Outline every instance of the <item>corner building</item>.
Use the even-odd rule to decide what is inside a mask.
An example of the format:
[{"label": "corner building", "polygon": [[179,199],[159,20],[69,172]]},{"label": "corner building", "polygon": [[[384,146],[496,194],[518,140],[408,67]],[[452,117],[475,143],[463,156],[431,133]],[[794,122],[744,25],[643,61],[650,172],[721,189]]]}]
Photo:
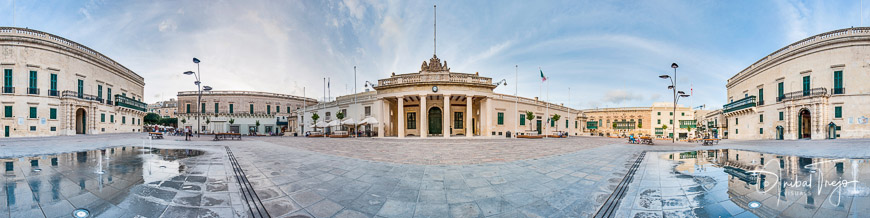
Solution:
[{"label": "corner building", "polygon": [[862,27],[836,30],[809,37],[782,48],[764,57],[732,77],[727,82],[727,103],[723,107],[722,112],[726,119],[728,139],[809,139],[864,138],[870,137],[870,126],[868,122],[870,98],[870,76],[868,56],[870,56],[870,28]]},{"label": "corner building", "polygon": [[144,86],[144,79],[136,73],[98,52],[76,42],[51,34],[35,30],[10,27],[0,27],[0,69],[3,79],[0,101],[2,109],[0,117],[0,137],[22,137],[137,132],[141,131],[146,108],[146,104],[142,102]]},{"label": "corner building", "polygon": [[177,94],[177,114],[179,128],[190,128],[193,132],[210,133],[224,133],[229,132],[247,135],[259,135],[282,134],[286,132],[295,132],[296,122],[296,110],[303,108],[305,103],[310,105],[318,103],[314,99],[282,94],[251,91],[202,91],[201,104],[197,104],[199,91],[182,91]]}]

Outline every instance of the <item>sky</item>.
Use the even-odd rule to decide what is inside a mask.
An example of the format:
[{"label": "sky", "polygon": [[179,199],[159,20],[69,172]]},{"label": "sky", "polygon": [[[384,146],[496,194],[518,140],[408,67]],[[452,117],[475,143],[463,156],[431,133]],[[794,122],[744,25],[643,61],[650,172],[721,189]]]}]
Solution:
[{"label": "sky", "polygon": [[[677,88],[693,95],[678,102],[687,106],[707,105],[707,109],[719,109],[726,100],[726,80],[764,56],[801,39],[828,31],[862,25],[862,18],[870,19],[860,0],[840,1],[747,0],[719,1],[689,0],[599,1],[535,1],[513,0],[485,1],[403,1],[355,0],[333,1],[306,0],[242,1],[127,1],[0,0],[0,26],[24,27],[47,32],[75,41],[104,54],[145,78],[145,101],[150,103],[175,97],[178,91],[195,90],[194,78],[181,73],[198,68],[191,60],[194,56],[202,61],[199,66],[203,84],[218,90],[244,90],[282,93],[316,98],[340,96],[364,90],[365,81],[373,82],[397,74],[418,72],[421,63],[433,56],[433,5],[437,4],[437,54],[454,72],[479,73],[496,81],[505,79],[509,85],[496,88],[495,92],[532,98],[536,96],[577,109],[646,106],[654,102],[671,102],[670,81],[657,78],[663,74],[675,74],[670,63],[677,63]],[[323,92],[323,80],[327,76],[330,81],[329,94]],[[541,84],[539,68],[549,79],[549,84]]]}]

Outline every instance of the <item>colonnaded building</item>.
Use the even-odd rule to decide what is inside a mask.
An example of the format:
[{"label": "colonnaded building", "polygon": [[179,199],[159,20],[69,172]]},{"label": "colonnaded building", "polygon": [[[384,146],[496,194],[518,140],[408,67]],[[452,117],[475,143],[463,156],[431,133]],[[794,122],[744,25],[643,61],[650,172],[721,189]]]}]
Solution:
[{"label": "colonnaded building", "polygon": [[0,104],[3,108],[0,126],[4,137],[46,136],[132,132],[141,131],[146,104],[141,102],[145,83],[142,77],[120,64],[98,52],[83,45],[56,35],[29,29],[10,27],[0,27],[0,68],[3,72],[3,85],[0,91]]},{"label": "colonnaded building", "polygon": [[[479,73],[464,73],[452,72],[444,62],[434,55],[428,62],[424,60],[418,72],[403,74],[393,74],[388,78],[378,80],[373,91],[338,97],[334,101],[321,103],[305,109],[303,113],[299,113],[299,129],[303,131],[314,131],[312,115],[316,113],[320,118],[318,122],[329,123],[339,119],[335,116],[340,112],[345,115],[343,123],[363,124],[357,128],[366,135],[382,137],[388,136],[402,138],[408,136],[420,137],[481,136],[510,137],[517,134],[551,134],[556,131],[566,132],[574,136],[582,132],[585,118],[578,115],[580,111],[559,105],[538,100],[492,92],[500,83],[493,83],[492,78],[480,76]],[[548,122],[548,118],[556,114],[560,116],[559,120]],[[530,121],[526,116],[528,110],[534,114]],[[354,124],[343,128],[354,131]],[[329,131],[339,126],[330,126],[325,130]]]},{"label": "colonnaded building", "polygon": [[[201,103],[197,104],[199,92],[195,91],[182,91],[177,93],[177,110],[178,128],[189,128],[196,132],[209,133],[223,133],[227,132],[240,133],[245,135],[254,134],[260,135],[279,134],[286,132],[295,132],[296,122],[295,110],[303,108],[305,104],[312,105],[318,103],[315,99],[283,94],[251,91],[203,91]],[[198,125],[197,119],[199,119],[199,130],[195,127]]]},{"label": "colonnaded building", "polygon": [[868,122],[870,98],[870,59],[870,28],[863,27],[836,30],[809,37],[782,48],[762,58],[727,80],[727,101],[722,110],[725,118],[729,139],[808,139],[865,138],[870,137],[870,126]]}]

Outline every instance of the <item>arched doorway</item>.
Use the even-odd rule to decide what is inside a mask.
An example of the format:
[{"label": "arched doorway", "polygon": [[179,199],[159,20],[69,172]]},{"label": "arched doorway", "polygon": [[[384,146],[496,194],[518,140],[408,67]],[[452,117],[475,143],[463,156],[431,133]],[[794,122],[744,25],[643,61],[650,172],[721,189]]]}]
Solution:
[{"label": "arched doorway", "polygon": [[76,119],[75,126],[76,134],[86,134],[87,127],[86,126],[86,122],[87,118],[86,111],[85,109],[80,108],[76,110],[76,114],[75,119]]},{"label": "arched doorway", "polygon": [[433,135],[437,135],[442,134],[442,111],[439,107],[433,107],[428,110],[428,133]]},{"label": "arched doorway", "polygon": [[776,129],[776,140],[783,140],[784,138],[784,128],[781,126],[777,126]]},{"label": "arched doorway", "polygon": [[798,133],[799,139],[810,139],[811,137],[811,115],[808,109],[803,109],[799,112],[798,121]]},{"label": "arched doorway", "polygon": [[837,137],[837,132],[836,134],[837,128],[836,130],[837,126],[835,123],[831,122],[830,124],[829,122],[827,134],[827,139],[836,139]]}]

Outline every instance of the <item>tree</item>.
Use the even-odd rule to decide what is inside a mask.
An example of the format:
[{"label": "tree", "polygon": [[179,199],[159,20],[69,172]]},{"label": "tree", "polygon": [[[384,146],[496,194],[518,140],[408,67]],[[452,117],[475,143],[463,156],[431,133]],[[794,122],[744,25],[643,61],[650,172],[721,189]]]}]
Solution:
[{"label": "tree", "polygon": [[321,117],[316,113],[314,113],[311,117],[313,123],[316,124],[318,119]]},{"label": "tree", "polygon": [[161,118],[159,114],[153,113],[147,113],[145,117],[144,118],[144,123],[145,121],[146,125],[151,124],[157,124],[159,123]]},{"label": "tree", "polygon": [[534,113],[530,111],[527,111],[526,114],[526,119],[529,121],[530,131],[533,131],[533,126],[531,122],[534,118]]},{"label": "tree", "polygon": [[228,122],[230,123],[228,124],[232,124],[230,125],[234,124],[235,120],[234,119],[230,119]]},{"label": "tree", "polygon": [[[666,133],[668,128],[668,126],[664,124],[662,125],[663,133]],[[667,134],[664,135],[667,136]]]},{"label": "tree", "polygon": [[637,128],[639,129],[643,128],[642,125],[642,123],[638,123]]},{"label": "tree", "polygon": [[556,127],[556,131],[558,131],[558,123],[557,121],[562,117],[558,114],[554,114],[551,119],[552,119],[552,122],[556,124],[555,127]]},{"label": "tree", "polygon": [[[343,118],[345,117],[345,114],[340,111],[336,114],[336,118],[340,121],[344,119]],[[339,127],[342,131],[343,130],[343,126],[340,125]]]},{"label": "tree", "polygon": [[186,119],[182,118],[181,122],[182,122],[183,125],[186,124]]}]

